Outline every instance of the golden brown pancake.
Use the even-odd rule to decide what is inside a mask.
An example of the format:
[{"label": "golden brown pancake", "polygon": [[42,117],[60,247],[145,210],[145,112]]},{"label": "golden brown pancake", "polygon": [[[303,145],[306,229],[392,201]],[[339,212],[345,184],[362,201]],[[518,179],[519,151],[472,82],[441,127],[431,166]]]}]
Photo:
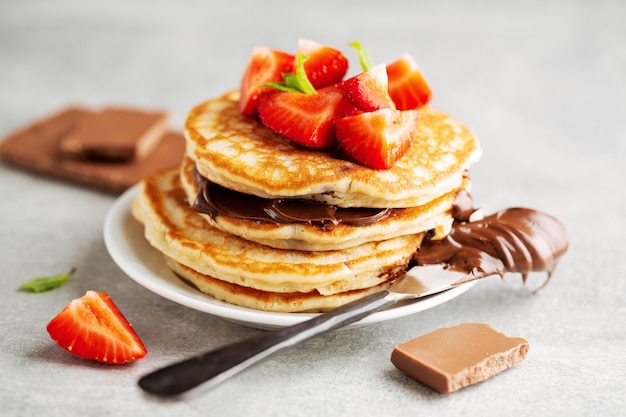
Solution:
[{"label": "golden brown pancake", "polygon": [[173,260],[166,257],[166,264],[180,277],[204,293],[209,294],[216,299],[244,307],[266,311],[291,313],[296,312],[320,312],[335,308],[369,294],[389,288],[389,280],[376,286],[360,290],[355,290],[329,295],[322,295],[315,291],[304,293],[297,292],[285,293],[262,291],[226,282],[200,273]]},{"label": "golden brown pancake", "polygon": [[454,119],[427,105],[420,110],[416,139],[405,155],[390,170],[374,170],[337,156],[332,152],[305,149],[281,137],[263,125],[257,118],[240,115],[237,104],[239,93],[235,91],[201,104],[190,111],[185,126],[185,134],[187,141],[187,155],[196,162],[198,171],[211,181],[233,190],[266,198],[284,197],[309,199],[343,207],[411,207],[423,205],[445,194],[462,187],[464,175],[471,164],[479,158],[481,151],[477,141],[469,130]]}]

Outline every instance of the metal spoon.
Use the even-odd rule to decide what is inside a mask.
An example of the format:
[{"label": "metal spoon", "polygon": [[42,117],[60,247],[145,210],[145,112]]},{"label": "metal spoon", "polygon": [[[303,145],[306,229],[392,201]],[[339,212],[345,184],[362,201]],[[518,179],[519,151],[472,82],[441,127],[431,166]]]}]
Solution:
[{"label": "metal spoon", "polygon": [[375,312],[404,300],[412,300],[435,294],[452,288],[462,283],[466,274],[443,269],[440,265],[413,267],[402,279],[397,281],[387,290],[375,293],[303,322],[277,330],[261,333],[252,337],[162,368],[144,376],[138,382],[139,386],[148,393],[162,397],[172,397],[180,395],[201,385],[205,388],[211,388],[223,382],[249,367],[260,362],[285,349],[294,346],[314,337],[355,322]]}]

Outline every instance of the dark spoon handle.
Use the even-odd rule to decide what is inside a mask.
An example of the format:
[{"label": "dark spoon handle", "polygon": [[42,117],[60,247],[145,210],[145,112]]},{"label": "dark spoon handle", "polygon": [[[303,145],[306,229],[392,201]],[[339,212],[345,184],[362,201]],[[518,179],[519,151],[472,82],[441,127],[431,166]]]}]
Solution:
[{"label": "dark spoon handle", "polygon": [[181,394],[204,383],[210,386],[215,386],[247,368],[268,358],[275,353],[303,342],[309,339],[357,321],[385,307],[395,304],[399,299],[397,294],[385,290],[365,297],[301,323],[273,331],[260,333],[253,337],[165,367],[146,375],[139,380],[139,386],[147,392],[159,396],[169,397]]}]

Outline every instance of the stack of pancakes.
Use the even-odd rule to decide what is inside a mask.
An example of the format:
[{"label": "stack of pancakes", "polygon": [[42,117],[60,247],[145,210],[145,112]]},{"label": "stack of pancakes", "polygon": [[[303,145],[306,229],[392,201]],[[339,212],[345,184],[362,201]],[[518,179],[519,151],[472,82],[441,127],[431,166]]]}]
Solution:
[{"label": "stack of pancakes", "polygon": [[261,310],[285,312],[320,311],[333,308],[389,286],[392,281],[405,273],[425,234],[447,235],[452,223],[452,207],[457,194],[469,188],[468,167],[480,157],[479,145],[469,130],[450,117],[429,106],[420,109],[417,138],[407,153],[390,170],[376,170],[359,165],[336,152],[305,149],[277,135],[255,118],[241,115],[237,107],[238,92],[232,92],[192,108],[185,125],[186,155],[180,168],[155,174],[143,180],[132,213],[144,225],[147,241],[164,255],[169,267],[182,278],[213,297],[237,305]]}]

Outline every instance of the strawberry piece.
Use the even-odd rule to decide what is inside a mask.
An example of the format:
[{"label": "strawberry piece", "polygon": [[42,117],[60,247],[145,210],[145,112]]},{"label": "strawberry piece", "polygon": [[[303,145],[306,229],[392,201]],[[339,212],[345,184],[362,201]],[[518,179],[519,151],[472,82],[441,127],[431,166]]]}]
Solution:
[{"label": "strawberry piece", "polygon": [[411,145],[417,125],[418,111],[403,111],[386,108],[372,112],[365,112],[358,115],[335,119],[336,137],[339,143],[346,152],[360,164],[376,169],[389,169],[404,155]]},{"label": "strawberry piece", "polygon": [[119,364],[126,363],[143,357],[147,354],[147,350],[129,323],[107,294],[88,290],[85,295],[72,301],[54,318],[47,324],[47,330],[53,340],[64,349],[73,354],[80,357],[106,363]]},{"label": "strawberry piece", "polygon": [[384,108],[393,108],[394,104],[388,92],[388,78],[385,65],[381,64],[339,83],[336,88],[356,107],[361,110],[368,112],[378,110]]},{"label": "strawberry piece", "polygon": [[264,124],[278,134],[302,146],[310,148],[326,148],[335,144],[334,129],[333,121],[337,116],[343,97],[337,90],[332,87],[320,90],[315,94],[306,94],[295,92],[286,92],[276,91],[262,94],[258,104],[259,117]]},{"label": "strawberry piece", "polygon": [[387,66],[387,70],[389,83],[389,94],[394,102],[398,110],[405,110],[416,109],[428,103],[432,99],[432,94],[431,90],[414,59],[408,54],[402,54],[400,58]]},{"label": "strawberry piece", "polygon": [[341,81],[345,75],[348,69],[348,59],[342,52],[336,49],[308,39],[298,39],[299,48],[297,52],[305,54],[308,57],[304,64],[304,68],[307,76],[314,88],[321,88],[329,86]]},{"label": "strawberry piece", "polygon": [[259,95],[264,91],[271,89],[262,85],[271,82],[278,82],[283,80],[282,73],[291,73],[294,69],[295,56],[288,53],[264,47],[254,47],[252,55],[245,70],[241,81],[239,105],[240,112],[245,115],[254,115],[257,110],[257,104]]},{"label": "strawberry piece", "polygon": [[332,91],[336,92],[342,96],[342,98],[337,105],[335,113],[335,118],[339,118],[356,115],[365,112],[358,108],[349,100],[345,96],[339,89],[339,84],[335,84],[324,88],[318,91],[324,93],[328,93]]},{"label": "strawberry piece", "polygon": [[342,99],[339,103],[337,107],[336,116],[338,118],[346,117],[347,116],[351,116],[363,113],[364,111],[354,106],[346,97],[342,95]]}]

